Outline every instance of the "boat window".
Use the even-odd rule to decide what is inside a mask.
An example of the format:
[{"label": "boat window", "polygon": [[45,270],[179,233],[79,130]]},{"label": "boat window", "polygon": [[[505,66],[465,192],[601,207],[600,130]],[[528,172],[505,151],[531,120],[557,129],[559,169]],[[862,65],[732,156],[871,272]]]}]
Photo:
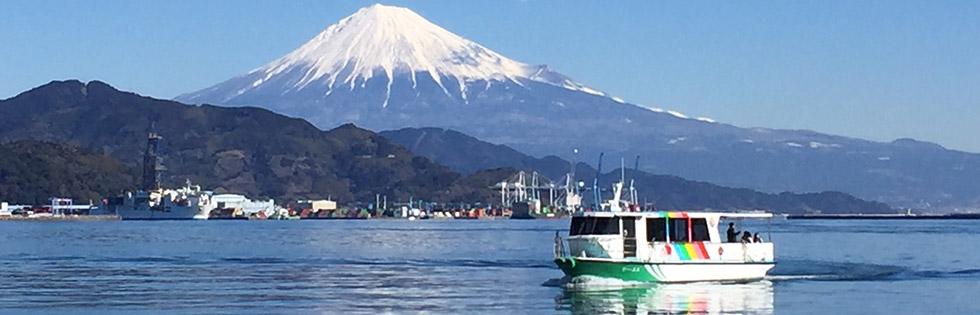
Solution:
[{"label": "boat window", "polygon": [[685,218],[681,219],[669,219],[670,241],[675,242],[688,242],[688,234],[687,236],[688,228],[687,226],[688,220]]},{"label": "boat window", "polygon": [[595,226],[593,232],[590,234],[616,235],[620,234],[619,229],[619,220],[615,220],[614,218],[595,218]]},{"label": "boat window", "polygon": [[571,236],[578,235],[616,235],[620,234],[619,230],[620,228],[618,219],[614,218],[590,217],[576,217],[572,219],[569,235]]},{"label": "boat window", "polygon": [[634,238],[635,241],[636,235],[636,224],[637,218],[633,217],[621,217],[621,225],[622,229],[621,234],[625,237]]},{"label": "boat window", "polygon": [[573,217],[571,221],[571,227],[570,225],[569,235],[571,236],[578,235],[582,234],[585,224],[587,218],[581,217]]},{"label": "boat window", "polygon": [[702,218],[692,218],[691,221],[691,227],[692,241],[698,242],[701,241],[703,242],[710,241],[709,230],[707,224],[706,219]]},{"label": "boat window", "polygon": [[666,242],[666,218],[647,218],[647,231],[648,241],[653,242]]}]

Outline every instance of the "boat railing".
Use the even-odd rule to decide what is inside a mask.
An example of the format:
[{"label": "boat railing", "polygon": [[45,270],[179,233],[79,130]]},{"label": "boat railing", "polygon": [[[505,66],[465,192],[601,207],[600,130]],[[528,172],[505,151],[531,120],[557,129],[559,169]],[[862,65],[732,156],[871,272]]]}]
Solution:
[{"label": "boat railing", "polygon": [[560,234],[560,231],[556,231],[554,241],[554,257],[557,258],[566,256],[565,253],[565,248],[563,239]]}]

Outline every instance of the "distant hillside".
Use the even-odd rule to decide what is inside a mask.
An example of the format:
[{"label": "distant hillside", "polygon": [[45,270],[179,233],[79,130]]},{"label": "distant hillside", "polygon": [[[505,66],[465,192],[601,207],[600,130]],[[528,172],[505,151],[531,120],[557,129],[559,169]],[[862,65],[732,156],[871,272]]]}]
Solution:
[{"label": "distant hillside", "polygon": [[134,182],[133,170],[117,160],[94,150],[80,147],[28,140],[23,140],[10,143],[0,144],[0,200],[18,204],[47,204],[50,197],[61,197],[72,198],[81,203],[91,201],[98,203],[103,197],[114,196],[133,186]]},{"label": "distant hillside", "polygon": [[296,198],[333,198],[341,201],[374,200],[376,193],[389,195],[389,200],[407,200],[411,197],[444,196],[446,190],[460,175],[374,133],[351,125],[345,125],[329,131],[321,131],[302,119],[290,118],[257,108],[233,108],[209,106],[192,106],[119,91],[102,82],[56,81],[0,102],[0,142],[30,139],[70,143],[98,149],[130,166],[140,163],[150,127],[163,136],[162,153],[167,170],[164,179],[165,185],[181,185],[188,179],[219,192],[235,192],[255,197]]},{"label": "distant hillside", "polygon": [[[775,194],[765,193],[743,188],[730,188],[703,182],[686,180],[675,176],[651,174],[626,170],[627,181],[634,178],[641,203],[649,203],[661,209],[687,209],[692,210],[709,209],[726,210],[765,209],[780,213],[800,214],[805,213],[896,213],[894,209],[883,203],[863,200],[845,193],[837,192],[803,193],[804,194],[786,192]],[[620,179],[620,173],[618,169],[603,175],[600,182],[605,189],[610,189],[612,184]]]},{"label": "distant hillside", "polygon": [[569,168],[569,162],[554,156],[550,156],[539,159],[522,153],[507,146],[488,143],[457,131],[438,128],[406,128],[398,130],[380,132],[379,134],[395,142],[403,145],[413,152],[423,155],[456,171],[466,174],[471,174],[478,171],[506,167],[512,167],[518,169],[535,169],[554,176],[567,172]]},{"label": "distant hillside", "polygon": [[[635,179],[641,202],[646,202],[662,209],[687,209],[691,210],[708,209],[725,210],[748,209],[766,209],[783,213],[891,213],[896,212],[884,203],[866,201],[844,193],[828,192],[799,194],[786,192],[777,194],[764,193],[748,189],[732,188],[665,175],[655,175],[640,171],[634,174],[631,169],[626,171],[627,179]],[[570,162],[551,156],[539,159],[526,155],[506,146],[491,144],[455,131],[435,128],[406,128],[398,130],[381,132],[384,136],[409,148],[414,152],[461,172],[467,173],[474,169],[494,168],[488,171],[478,172],[460,181],[467,183],[462,187],[494,185],[519,169],[535,170],[553,179],[560,179],[568,172]],[[589,188],[597,170],[580,161],[576,166],[577,180],[586,182]],[[609,191],[612,183],[620,179],[620,170],[615,170],[604,175],[599,179],[606,198],[610,198]],[[492,202],[498,196],[486,191],[466,191],[454,190],[453,195],[464,195]],[[584,193],[587,203],[592,203],[591,193]]]},{"label": "distant hillside", "polygon": [[484,170],[460,178],[453,184],[444,200],[448,201],[466,203],[475,203],[494,204],[499,205],[501,196],[498,190],[488,189],[493,186],[519,171],[509,167],[503,168],[499,168]]}]

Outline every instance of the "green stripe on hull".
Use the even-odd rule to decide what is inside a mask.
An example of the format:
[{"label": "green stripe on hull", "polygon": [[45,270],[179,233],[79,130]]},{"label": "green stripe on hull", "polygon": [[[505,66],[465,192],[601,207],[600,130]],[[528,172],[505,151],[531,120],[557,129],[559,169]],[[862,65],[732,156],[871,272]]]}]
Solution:
[{"label": "green stripe on hull", "polygon": [[555,262],[558,266],[565,274],[573,277],[585,275],[619,279],[627,281],[658,282],[663,281],[663,276],[658,266],[636,262],[609,262],[585,261],[572,258],[563,257],[555,259]]}]

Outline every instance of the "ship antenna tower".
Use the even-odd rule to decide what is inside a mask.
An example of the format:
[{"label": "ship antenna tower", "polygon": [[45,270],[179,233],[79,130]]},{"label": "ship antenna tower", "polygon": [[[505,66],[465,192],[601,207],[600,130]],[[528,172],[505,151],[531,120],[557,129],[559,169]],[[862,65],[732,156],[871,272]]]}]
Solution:
[{"label": "ship antenna tower", "polygon": [[163,139],[152,128],[148,133],[147,144],[144,155],[143,164],[142,189],[148,191],[162,189],[162,180],[161,182],[162,172],[167,169],[163,166],[162,159],[158,153],[159,142]]}]

